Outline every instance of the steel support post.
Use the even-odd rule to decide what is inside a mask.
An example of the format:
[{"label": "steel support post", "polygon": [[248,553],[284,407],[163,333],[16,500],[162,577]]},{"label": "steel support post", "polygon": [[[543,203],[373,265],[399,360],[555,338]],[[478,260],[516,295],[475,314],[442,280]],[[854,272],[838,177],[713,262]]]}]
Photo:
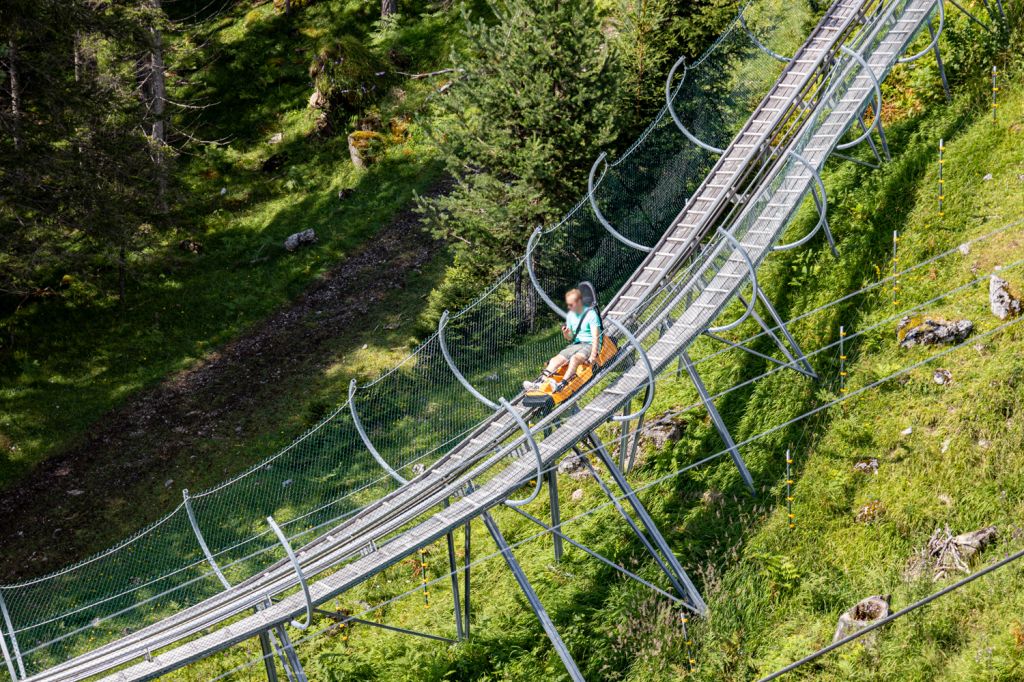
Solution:
[{"label": "steel support post", "polygon": [[[551,523],[553,527],[560,527],[561,522],[560,517],[560,508],[557,477],[558,475],[557,466],[546,473],[549,490],[550,508]],[[563,550],[562,537],[557,534],[552,534],[555,562],[560,562],[563,555]]]},{"label": "steel support post", "polygon": [[14,666],[11,655],[7,647],[3,631],[0,631],[0,646],[9,672],[12,680],[24,679],[28,677],[26,671],[13,624],[4,598],[0,590],[0,611],[10,639],[14,654],[13,659],[17,664],[17,668],[20,676],[15,674]]},{"label": "steel support post", "polygon": [[683,583],[664,561],[646,534],[636,523],[622,505],[620,501],[608,487],[589,460],[584,460],[590,473],[630,528],[644,546],[647,551],[665,574],[678,594],[686,597],[686,589]]},{"label": "steel support post", "polygon": [[275,631],[284,651],[288,664],[284,667],[289,680],[293,682],[309,682],[304,669],[284,626],[280,624],[276,626]]},{"label": "steel support post", "polygon": [[[762,289],[758,288],[758,296],[762,304],[785,338],[793,352],[796,356],[795,360],[801,364],[806,371],[804,372],[813,379],[817,380],[819,377],[807,359],[806,355],[789,331],[787,326]],[[778,345],[783,349],[783,345],[776,335],[770,330],[768,330],[770,334]],[[794,358],[788,353],[786,353],[787,357]]]},{"label": "steel support post", "polygon": [[483,521],[524,594],[563,663],[571,679],[575,682],[585,682],[583,675],[561,637],[551,619],[515,557],[500,530],[489,513],[485,512],[482,516]]},{"label": "steel support post", "polygon": [[683,351],[680,356],[684,363],[685,367],[714,423],[730,454],[745,484],[752,494],[757,496],[752,477],[730,433],[697,371],[687,351]]},{"label": "steel support post", "polygon": [[462,618],[462,614],[459,591],[459,583],[457,569],[457,564],[455,554],[454,535],[450,533],[446,536],[453,597],[453,605],[457,639],[464,640],[465,636]]},{"label": "steel support post", "polygon": [[863,118],[857,117],[857,122],[862,132],[866,136],[865,140],[868,144],[879,166],[884,162],[873,139],[868,133],[868,129],[864,123]]},{"label": "steel support post", "polygon": [[518,513],[547,531],[562,538],[573,546],[599,561],[667,598],[676,603],[683,602],[679,597],[664,590],[631,571],[602,555],[591,548],[573,539],[557,526],[549,526],[540,519],[520,508],[512,508]]},{"label": "steel support post", "polygon": [[706,612],[707,607],[700,594],[655,524],[644,506],[626,479],[624,474],[618,470],[606,448],[595,432],[588,434],[594,443],[596,451],[615,482],[646,529],[648,534],[672,569],[670,575],[674,574],[674,583],[681,583],[680,596],[684,597],[695,612],[702,615]]},{"label": "steel support post", "polygon": [[877,119],[877,129],[886,161],[891,163],[891,154],[887,142],[887,138],[884,129],[882,118],[881,110],[879,107],[879,111],[874,114]]},{"label": "steel support post", "polygon": [[275,653],[268,633],[264,630],[259,636],[266,674],[269,682],[278,682],[278,678],[274,661],[274,657]]},{"label": "steel support post", "polygon": [[470,635],[470,582],[471,560],[471,522],[467,522],[464,527],[464,561],[465,565],[463,594],[464,624],[465,636],[468,641]]},{"label": "steel support post", "polygon": [[945,96],[947,103],[952,103],[951,93],[938,43],[935,30],[929,21],[928,27],[929,33],[934,45],[933,49],[941,79]]},{"label": "steel support post", "polygon": [[[757,297],[765,306],[773,320],[782,331],[794,351],[791,352],[775,332],[756,311],[751,308],[751,316],[785,356],[787,362],[780,361],[770,356],[754,350],[741,343],[732,342],[709,331],[706,335],[724,344],[744,351],[750,354],[794,370],[816,380],[818,376],[808,362],[805,355],[789,333],[780,317],[761,290],[757,289]],[[737,298],[744,306],[748,306],[746,298],[738,294]]]}]

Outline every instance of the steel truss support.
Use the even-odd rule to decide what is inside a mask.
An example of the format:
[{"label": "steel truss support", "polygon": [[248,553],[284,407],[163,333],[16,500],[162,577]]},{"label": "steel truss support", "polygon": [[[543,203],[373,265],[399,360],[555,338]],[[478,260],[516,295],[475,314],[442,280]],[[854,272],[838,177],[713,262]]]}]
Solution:
[{"label": "steel truss support", "polygon": [[[548,484],[550,505],[551,527],[556,528],[560,528],[561,524],[560,513],[560,508],[557,477],[557,468],[553,468],[545,474]],[[562,535],[557,533],[552,534],[555,561],[560,562],[563,555]],[[527,513],[518,507],[512,507],[517,510],[525,514]]]},{"label": "steel truss support", "polygon": [[590,432],[588,436],[598,456],[645,529],[646,534],[626,511],[615,494],[611,491],[586,457],[580,457],[603,491],[626,521],[684,600],[684,604],[696,613],[703,615],[707,609],[705,602],[681,565],[627,480],[624,474],[619,470],[603,442],[595,432]]},{"label": "steel truss support", "polygon": [[485,512],[482,517],[484,523],[520,587],[563,663],[571,679],[575,682],[585,682],[584,677],[541,602],[539,598],[512,552],[510,547],[498,527],[489,513]]},{"label": "steel truss support", "polygon": [[343,613],[320,609],[316,609],[315,612],[343,624],[360,624],[390,631],[419,637],[432,640],[450,643],[457,643],[457,640],[441,636],[377,622],[343,614]]},{"label": "steel truss support", "polygon": [[697,371],[687,351],[684,350],[680,355],[685,367],[699,394],[702,402],[708,411],[717,430],[732,458],[745,484],[752,494],[757,496],[752,477],[730,433]]},{"label": "steel truss support", "polygon": [[[750,316],[761,327],[763,331],[774,343],[785,357],[787,361],[781,361],[766,354],[761,353],[741,343],[731,341],[719,335],[712,330],[705,332],[706,336],[731,347],[736,348],[781,366],[790,368],[816,381],[819,377],[807,359],[806,355],[789,331],[781,317],[761,288],[755,291],[756,300],[760,302],[767,311],[771,320],[775,323],[775,327],[771,326],[757,313],[756,309],[752,309]],[[742,304],[747,305],[747,299],[741,295],[736,296]],[[776,329],[780,331],[786,342],[775,333]]]},{"label": "steel truss support", "polygon": [[[269,630],[260,633],[259,637],[266,672],[269,682],[277,682],[278,678],[273,658],[276,653],[289,680],[296,682],[305,678],[303,669],[284,627],[279,624],[273,631]],[[231,588],[231,584],[223,573],[209,548],[198,522],[188,489],[182,489],[183,502],[189,522],[198,543],[208,563],[225,589]],[[275,641],[273,635],[275,631],[280,644]],[[262,609],[258,606],[256,612]]]},{"label": "steel truss support", "polygon": [[592,557],[632,579],[642,584],[678,604],[684,603],[679,597],[666,591],[616,563],[589,547],[573,539],[566,534],[559,524],[548,525],[540,519],[521,509],[515,509],[518,513],[537,525],[551,533],[555,537],[562,539]]}]

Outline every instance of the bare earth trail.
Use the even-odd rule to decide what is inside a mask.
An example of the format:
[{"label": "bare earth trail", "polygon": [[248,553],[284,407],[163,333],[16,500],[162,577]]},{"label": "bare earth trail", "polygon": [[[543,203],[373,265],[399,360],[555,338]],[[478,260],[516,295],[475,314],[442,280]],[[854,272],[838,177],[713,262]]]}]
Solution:
[{"label": "bare earth trail", "polygon": [[[269,407],[296,410],[287,397],[307,380],[321,375],[339,356],[337,336],[358,330],[368,312],[396,289],[400,289],[438,254],[442,245],[423,230],[412,206],[398,214],[362,247],[311,285],[300,297],[195,366],[137,394],[99,420],[78,445],[43,462],[18,485],[0,492],[0,584],[41,575],[94,554],[175,507],[185,486],[198,491],[258,461],[272,452],[248,452],[227,472],[221,456],[251,432],[262,433],[273,427],[262,418]],[[440,182],[427,195],[447,192],[449,182]]]}]

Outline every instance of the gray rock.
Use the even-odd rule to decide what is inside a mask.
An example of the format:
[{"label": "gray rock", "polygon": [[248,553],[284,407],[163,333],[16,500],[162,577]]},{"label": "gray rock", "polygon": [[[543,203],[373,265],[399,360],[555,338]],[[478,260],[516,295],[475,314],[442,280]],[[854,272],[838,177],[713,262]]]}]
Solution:
[{"label": "gray rock", "polygon": [[283,142],[283,132],[278,132],[272,136],[269,140],[269,144],[274,145],[279,144]]},{"label": "gray rock", "polygon": [[983,177],[983,181],[990,181],[994,178],[993,177],[992,173],[989,173],[984,176]]},{"label": "gray rock", "polygon": [[877,474],[879,467],[879,462],[877,458],[872,458],[860,461],[855,464],[853,468],[856,471],[871,474]]},{"label": "gray rock", "polygon": [[990,278],[989,294],[990,308],[993,314],[1001,320],[1005,320],[1011,317],[1015,317],[1021,313],[1022,307],[1022,302],[1009,291],[1009,282],[994,274]]},{"label": "gray rock", "polygon": [[589,475],[589,471],[586,466],[582,455],[576,454],[574,451],[564,458],[558,465],[557,470],[559,474],[567,475],[576,480],[585,478]]},{"label": "gray rock", "polygon": [[[862,600],[841,615],[832,642],[838,641],[860,630],[869,625],[890,615],[890,605],[891,595],[873,595]],[[873,644],[878,630],[862,637],[860,641],[868,645]]]},{"label": "gray rock", "polygon": [[314,230],[311,228],[291,235],[284,241],[284,247],[288,252],[293,252],[301,247],[317,243],[317,238]]},{"label": "gray rock", "polygon": [[572,492],[571,497],[572,501],[577,502],[581,501],[585,494],[583,489],[577,489]]},{"label": "gray rock", "polygon": [[660,449],[670,444],[677,442],[682,436],[684,432],[682,423],[674,419],[672,415],[666,413],[650,422],[644,429],[644,443],[656,449]]},{"label": "gray rock", "polygon": [[969,255],[971,251],[971,247],[969,243],[962,243],[958,248],[959,252],[964,256]]},{"label": "gray rock", "polygon": [[969,320],[956,320],[950,321],[940,319],[903,317],[897,325],[897,335],[900,347],[907,348],[919,345],[953,344],[961,342],[967,338],[973,331],[973,323]]},{"label": "gray rock", "polygon": [[935,371],[933,375],[933,379],[937,385],[946,385],[952,383],[952,375],[949,370],[940,368]]}]

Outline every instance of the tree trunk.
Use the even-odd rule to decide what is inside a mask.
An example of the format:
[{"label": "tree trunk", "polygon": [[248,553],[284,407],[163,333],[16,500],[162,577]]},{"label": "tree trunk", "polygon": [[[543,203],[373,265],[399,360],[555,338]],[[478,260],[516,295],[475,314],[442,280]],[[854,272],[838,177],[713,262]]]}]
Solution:
[{"label": "tree trunk", "polygon": [[20,146],[21,91],[21,86],[17,61],[18,61],[17,50],[14,40],[12,38],[9,42],[9,52],[8,67],[10,86],[11,114],[12,114],[12,134],[14,146],[17,150]]},{"label": "tree trunk", "polygon": [[122,307],[126,304],[126,247],[123,242],[119,248],[118,263],[119,297],[119,301]]},{"label": "tree trunk", "polygon": [[[143,58],[142,77],[144,85],[142,89],[147,111],[149,134],[154,150],[154,162],[156,167],[157,199],[159,210],[165,214],[168,210],[167,200],[168,178],[165,149],[167,140],[166,107],[166,82],[162,34],[157,25],[154,23],[149,26],[150,49],[148,54]],[[153,22],[161,16],[161,0],[146,0],[153,11]]]},{"label": "tree trunk", "polygon": [[285,0],[284,4],[285,10],[285,14],[286,16],[290,16],[291,12],[291,4],[290,0]]},{"label": "tree trunk", "polygon": [[397,12],[397,0],[381,0],[381,19],[385,18]]}]

